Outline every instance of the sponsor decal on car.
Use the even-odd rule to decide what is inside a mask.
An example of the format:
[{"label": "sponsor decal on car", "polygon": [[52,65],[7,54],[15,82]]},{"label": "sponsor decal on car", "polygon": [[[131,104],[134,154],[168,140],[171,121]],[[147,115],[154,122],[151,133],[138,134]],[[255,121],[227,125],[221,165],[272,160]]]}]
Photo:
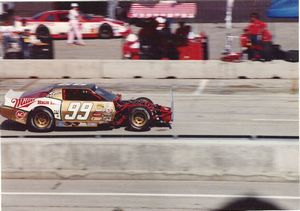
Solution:
[{"label": "sponsor decal on car", "polygon": [[102,117],[102,114],[104,113],[100,112],[97,111],[93,113],[92,116],[95,117]]},{"label": "sponsor decal on car", "polygon": [[15,98],[10,101],[14,104],[14,108],[21,108],[30,106],[31,104],[35,102],[35,99],[33,98],[21,98],[19,99]]},{"label": "sponsor decal on car", "polygon": [[17,119],[21,119],[25,117],[26,113],[23,111],[20,110],[16,111],[15,115]]},{"label": "sponsor decal on car", "polygon": [[105,114],[102,116],[102,120],[108,122],[106,121],[111,121],[112,120],[112,116],[109,114]]},{"label": "sponsor decal on car", "polygon": [[37,104],[42,105],[49,105],[51,103],[49,101],[45,101],[39,100],[38,99]]},{"label": "sponsor decal on car", "polygon": [[104,105],[100,104],[97,104],[96,107],[95,111],[101,111],[101,112],[105,111],[105,109]]}]

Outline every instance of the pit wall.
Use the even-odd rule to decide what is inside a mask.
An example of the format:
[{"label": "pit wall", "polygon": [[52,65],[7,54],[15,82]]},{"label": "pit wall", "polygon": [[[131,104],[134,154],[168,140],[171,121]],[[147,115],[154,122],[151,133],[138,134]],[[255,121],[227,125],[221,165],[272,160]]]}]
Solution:
[{"label": "pit wall", "polygon": [[276,78],[291,79],[298,79],[298,63],[291,63],[279,60],[268,62],[255,62],[249,61],[237,63],[228,63],[217,60],[199,61],[164,61],[142,60],[135,61],[129,60],[0,60],[0,67],[1,73],[0,78],[147,78],[151,79],[156,78],[202,78],[235,79],[239,78],[260,79]]},{"label": "pit wall", "polygon": [[136,179],[201,180],[268,181],[295,182],[299,181],[299,144],[297,140],[276,141],[250,140],[213,140],[173,139],[100,139],[81,140],[74,138],[56,139],[34,138],[30,139],[14,138],[2,138],[2,178],[51,179]]}]

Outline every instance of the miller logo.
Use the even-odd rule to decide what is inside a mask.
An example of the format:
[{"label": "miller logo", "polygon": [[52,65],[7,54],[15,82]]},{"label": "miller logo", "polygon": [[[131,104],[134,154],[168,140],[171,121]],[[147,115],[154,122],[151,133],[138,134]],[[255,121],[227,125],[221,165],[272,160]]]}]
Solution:
[{"label": "miller logo", "polygon": [[10,101],[13,103],[14,103],[14,108],[18,108],[27,107],[32,104],[35,100],[34,98],[21,98],[19,99],[15,98]]}]

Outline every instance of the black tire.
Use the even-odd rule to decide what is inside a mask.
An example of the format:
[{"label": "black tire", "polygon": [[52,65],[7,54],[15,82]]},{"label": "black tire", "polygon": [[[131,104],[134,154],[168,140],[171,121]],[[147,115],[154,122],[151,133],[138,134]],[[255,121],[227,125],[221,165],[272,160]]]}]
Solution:
[{"label": "black tire", "polygon": [[150,128],[150,123],[151,117],[149,112],[145,108],[141,107],[136,107],[131,110],[131,111],[128,119],[130,128],[135,131],[142,131],[149,130]]},{"label": "black tire", "polygon": [[148,98],[144,97],[140,97],[136,99],[136,101],[140,101],[149,103],[153,104],[153,101]]},{"label": "black tire", "polygon": [[36,31],[36,35],[37,39],[43,40],[41,39],[49,38],[50,36],[50,32],[48,28],[44,25],[41,25],[37,27]]},{"label": "black tire", "polygon": [[99,37],[102,39],[109,39],[113,37],[113,30],[111,26],[109,24],[105,23],[101,25],[99,29]]},{"label": "black tire", "polygon": [[27,123],[29,131],[36,132],[49,132],[54,130],[55,125],[54,120],[54,116],[52,112],[48,109],[43,107],[41,107],[34,109],[29,115],[28,121]]}]

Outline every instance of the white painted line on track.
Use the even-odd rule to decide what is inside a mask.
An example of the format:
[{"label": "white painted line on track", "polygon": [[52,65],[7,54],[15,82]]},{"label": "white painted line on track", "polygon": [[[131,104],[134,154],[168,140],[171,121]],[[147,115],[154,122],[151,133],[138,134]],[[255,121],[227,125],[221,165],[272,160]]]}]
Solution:
[{"label": "white painted line on track", "polygon": [[205,79],[203,81],[202,79],[199,83],[198,87],[193,94],[196,95],[201,95],[203,92],[209,81],[210,80]]},{"label": "white painted line on track", "polygon": [[267,121],[282,122],[297,122],[300,120],[296,119],[252,119],[252,121]]},{"label": "white painted line on track", "polygon": [[299,196],[267,196],[245,195],[233,195],[211,194],[180,194],[148,193],[89,193],[81,192],[83,193],[59,192],[2,192],[2,195],[19,196],[73,196],[129,196],[150,197],[183,197],[190,198],[188,197],[194,198],[192,197],[201,198],[243,198],[252,197],[262,199],[280,199],[295,200],[299,200],[300,198]]}]

